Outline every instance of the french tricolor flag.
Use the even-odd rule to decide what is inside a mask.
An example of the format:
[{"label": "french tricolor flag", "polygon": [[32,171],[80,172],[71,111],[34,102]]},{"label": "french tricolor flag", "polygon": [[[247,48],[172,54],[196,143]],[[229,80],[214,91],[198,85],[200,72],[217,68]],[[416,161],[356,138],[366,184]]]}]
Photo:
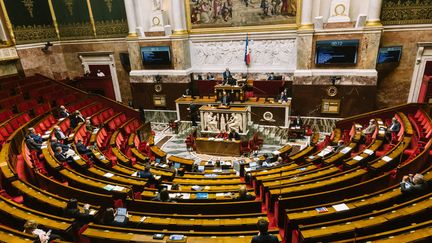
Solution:
[{"label": "french tricolor flag", "polygon": [[248,34],[246,37],[245,51],[245,55],[244,60],[246,65],[249,66],[250,62],[250,50],[249,45]]}]

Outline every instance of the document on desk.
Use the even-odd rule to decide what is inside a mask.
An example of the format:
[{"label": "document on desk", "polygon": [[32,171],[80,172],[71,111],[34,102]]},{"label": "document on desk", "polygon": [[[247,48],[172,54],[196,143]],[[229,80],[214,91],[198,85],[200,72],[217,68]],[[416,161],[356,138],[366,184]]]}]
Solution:
[{"label": "document on desk", "polygon": [[103,188],[108,191],[109,191],[113,190],[115,186],[109,184],[103,187]]},{"label": "document on desk", "polygon": [[332,206],[336,211],[340,211],[349,210],[349,207],[344,203],[340,203],[342,204],[332,205]]},{"label": "document on desk", "polygon": [[110,178],[115,175],[111,173],[107,173],[103,175],[105,176],[104,177]]},{"label": "document on desk", "polygon": [[115,191],[121,191],[125,188],[121,186],[120,186],[116,186],[112,189]]}]

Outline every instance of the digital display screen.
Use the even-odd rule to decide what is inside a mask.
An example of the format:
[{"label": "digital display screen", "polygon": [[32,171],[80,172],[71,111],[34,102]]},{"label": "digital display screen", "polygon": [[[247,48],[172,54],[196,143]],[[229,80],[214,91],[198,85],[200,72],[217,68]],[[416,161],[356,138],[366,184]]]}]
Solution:
[{"label": "digital display screen", "polygon": [[169,46],[161,46],[157,47],[141,47],[142,58],[143,60],[143,64],[156,65],[162,65],[169,64],[171,63],[171,59],[170,50]]},{"label": "digital display screen", "polygon": [[397,63],[400,61],[402,50],[402,46],[393,46],[391,47],[383,47],[379,49],[379,51],[377,61],[378,64],[387,63]]},{"label": "digital display screen", "polygon": [[315,64],[357,64],[357,55],[359,43],[359,40],[329,40],[327,41],[316,41],[316,49]]}]

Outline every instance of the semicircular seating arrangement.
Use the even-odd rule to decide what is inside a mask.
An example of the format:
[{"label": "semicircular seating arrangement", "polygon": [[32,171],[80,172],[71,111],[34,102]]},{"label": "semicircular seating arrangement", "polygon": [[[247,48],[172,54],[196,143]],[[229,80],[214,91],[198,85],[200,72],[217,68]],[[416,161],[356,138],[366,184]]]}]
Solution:
[{"label": "semicircular seating arrangement", "polygon": [[[289,143],[278,150],[284,163],[270,168],[252,169],[247,162],[239,164],[237,169],[215,170],[204,161],[204,172],[191,172],[195,161],[168,154],[155,144],[150,124],[141,122],[137,111],[98,95],[89,94],[37,74],[26,78],[12,77],[0,80],[0,91],[4,97],[0,101],[0,177],[1,181],[0,202],[0,237],[17,243],[35,239],[22,231],[24,223],[29,220],[35,220],[41,228],[49,229],[66,241],[76,242],[249,242],[257,233],[256,222],[263,217],[270,222],[270,233],[277,235],[282,242],[374,241],[379,242],[393,241],[426,240],[431,236],[431,192],[414,195],[403,194],[398,187],[403,175],[422,173],[428,184],[432,179],[432,165],[430,161],[432,138],[432,121],[424,105],[410,104],[360,115],[339,121],[331,134],[322,141],[318,141],[319,134],[314,134],[309,145],[294,153]],[[102,220],[106,208],[127,208],[129,221],[124,225],[106,225]],[[67,137],[60,142],[74,152],[67,161],[58,161],[51,141],[59,128]],[[80,209],[89,203],[91,215],[84,219],[68,217],[64,210],[71,197],[78,200]],[[81,122],[75,126],[70,117],[59,119],[57,115],[60,104],[72,111],[78,111],[92,123]],[[40,151],[27,146],[25,137],[30,126],[45,139]],[[137,172],[149,165],[157,182],[137,177]],[[401,124],[400,133],[386,134],[386,129],[394,116]],[[171,202],[152,201],[160,188],[167,188]],[[240,186],[246,187],[249,194],[256,196],[254,200],[238,201],[237,197]],[[376,123],[375,133],[363,135],[361,128],[373,118]],[[89,147],[89,153],[79,154],[77,148],[78,141]],[[184,235],[183,240],[171,241],[169,235]],[[345,145],[340,149],[333,149],[341,140]],[[161,239],[154,239],[154,234],[163,234]]]}]

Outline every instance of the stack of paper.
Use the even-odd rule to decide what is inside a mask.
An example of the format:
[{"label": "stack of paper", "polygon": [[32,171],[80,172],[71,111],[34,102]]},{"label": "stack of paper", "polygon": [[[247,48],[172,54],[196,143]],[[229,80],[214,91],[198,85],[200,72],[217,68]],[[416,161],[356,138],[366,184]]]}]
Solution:
[{"label": "stack of paper", "polygon": [[124,187],[120,186],[116,186],[112,189],[115,191],[120,191],[124,190]]},{"label": "stack of paper", "polygon": [[331,206],[337,211],[340,211],[349,210],[349,207],[344,203],[340,204],[334,205]]},{"label": "stack of paper", "polygon": [[103,175],[105,176],[104,177],[110,178],[115,175],[111,173],[107,173]]},{"label": "stack of paper", "polygon": [[115,186],[109,184],[105,186],[104,185],[104,189],[109,191],[113,190]]}]

